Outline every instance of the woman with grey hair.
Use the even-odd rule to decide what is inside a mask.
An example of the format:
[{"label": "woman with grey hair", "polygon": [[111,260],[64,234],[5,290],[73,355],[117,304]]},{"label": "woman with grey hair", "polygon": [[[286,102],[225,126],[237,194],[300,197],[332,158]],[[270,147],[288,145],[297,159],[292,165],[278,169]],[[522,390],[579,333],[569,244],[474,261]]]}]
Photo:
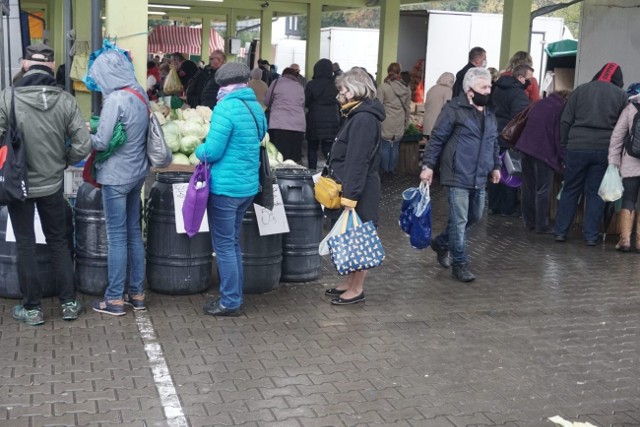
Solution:
[{"label": "woman with grey hair", "polygon": [[500,166],[497,125],[495,115],[487,106],[490,100],[491,84],[491,74],[485,68],[471,68],[465,75],[463,82],[463,92],[445,105],[432,130],[430,139],[423,156],[423,170],[420,176],[421,180],[430,184],[433,177],[433,170],[440,160],[440,184],[446,188],[449,206],[449,218],[447,228],[439,235],[431,241],[431,247],[436,253],[438,262],[444,269],[453,265],[452,274],[455,279],[462,282],[474,281],[475,277],[468,269],[468,257],[466,253],[467,230],[481,219],[484,207],[486,182],[489,174],[493,183],[500,182]]},{"label": "woman with grey hair", "polygon": [[[341,113],[346,119],[334,141],[329,162],[335,176],[342,184],[343,193],[341,203],[344,210],[355,210],[362,222],[371,221],[377,225],[381,189],[378,171],[380,164],[381,123],[385,118],[384,108],[376,96],[376,90],[369,75],[360,68],[353,68],[337,78],[336,85],[339,91],[337,98],[341,105]],[[363,287],[367,271],[360,271],[348,275],[344,283],[335,288],[326,290],[325,294],[333,297],[331,304],[342,305],[364,302],[365,298]]]},{"label": "woman with grey hair", "polygon": [[248,86],[250,88],[255,92],[256,98],[262,107],[265,109],[264,98],[268,90],[268,86],[262,79],[262,69],[255,67],[250,73],[251,80],[249,81]]}]

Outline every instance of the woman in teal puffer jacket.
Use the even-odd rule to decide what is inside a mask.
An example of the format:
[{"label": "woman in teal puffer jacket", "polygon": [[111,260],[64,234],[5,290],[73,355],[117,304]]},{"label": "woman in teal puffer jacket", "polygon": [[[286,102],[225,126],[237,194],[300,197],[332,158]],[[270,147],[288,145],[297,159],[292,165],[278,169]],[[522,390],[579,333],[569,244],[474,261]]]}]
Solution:
[{"label": "woman in teal puffer jacket", "polygon": [[247,86],[250,76],[250,69],[242,63],[227,63],[218,69],[215,78],[220,87],[217,98],[218,102],[213,111],[209,132],[204,143],[196,149],[196,157],[211,166],[211,184],[207,210],[213,245],[216,255],[220,281],[220,298],[209,301],[204,308],[205,314],[216,316],[237,316],[241,314],[243,279],[243,270],[239,238],[243,217],[258,190],[259,182],[259,147],[267,129],[266,119],[252,89]]}]

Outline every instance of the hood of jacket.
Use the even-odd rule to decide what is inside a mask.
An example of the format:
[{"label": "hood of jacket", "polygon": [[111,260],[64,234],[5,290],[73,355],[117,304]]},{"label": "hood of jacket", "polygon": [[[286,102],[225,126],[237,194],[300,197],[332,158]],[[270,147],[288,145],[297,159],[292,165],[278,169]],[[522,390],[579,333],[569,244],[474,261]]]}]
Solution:
[{"label": "hood of jacket", "polygon": [[621,68],[618,64],[613,62],[609,62],[603,66],[593,78],[592,81],[602,81],[611,83],[621,88],[624,86],[623,80],[623,76]]},{"label": "hood of jacket", "polygon": [[41,111],[45,111],[49,110],[55,106],[59,100],[63,90],[55,85],[55,80],[50,72],[44,70],[31,68],[20,81],[16,83],[15,90],[16,98],[28,105],[30,107]]},{"label": "hood of jacket", "polygon": [[384,107],[380,101],[376,97],[376,99],[365,98],[360,104],[350,110],[348,114],[349,117],[352,117],[357,114],[364,113],[369,113],[373,115],[382,122],[386,117]]},{"label": "hood of jacket", "polygon": [[496,81],[495,85],[501,89],[507,90],[515,88],[524,90],[525,86],[521,83],[514,77],[510,75],[503,75]]},{"label": "hood of jacket", "polygon": [[126,87],[134,87],[143,93],[145,92],[136,80],[133,65],[123,54],[114,50],[107,50],[98,56],[89,70],[89,76],[94,79],[104,95],[107,96],[116,90]]},{"label": "hood of jacket", "polygon": [[440,85],[452,88],[454,84],[455,78],[454,74],[453,74],[449,72],[444,72],[438,79],[436,83],[436,85]]},{"label": "hood of jacket", "polygon": [[333,79],[333,67],[332,63],[329,59],[323,58],[318,61],[314,66],[313,75],[313,79]]}]

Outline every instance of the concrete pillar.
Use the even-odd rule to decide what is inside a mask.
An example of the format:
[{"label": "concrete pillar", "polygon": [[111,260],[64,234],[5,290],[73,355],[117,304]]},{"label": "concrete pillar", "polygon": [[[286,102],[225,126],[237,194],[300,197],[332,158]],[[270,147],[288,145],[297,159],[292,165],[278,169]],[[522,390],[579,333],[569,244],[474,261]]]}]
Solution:
[{"label": "concrete pillar", "polygon": [[202,33],[201,56],[201,60],[206,64],[204,65],[209,65],[209,55],[211,42],[210,38],[211,20],[211,16],[203,16],[202,21]]},{"label": "concrete pillar", "polygon": [[260,50],[259,55],[261,59],[267,59],[271,63],[273,62],[272,53],[272,27],[273,11],[270,7],[262,8],[261,15],[260,38]]},{"label": "concrete pillar", "polygon": [[49,35],[51,40],[50,44],[54,50],[57,64],[61,64],[67,62],[64,55],[65,49],[64,13],[64,3],[62,0],[53,2],[52,6],[53,6],[52,14],[53,20],[47,23],[47,27],[49,31]]},{"label": "concrete pillar", "polygon": [[532,4],[532,0],[504,0],[501,47],[500,56],[500,69],[505,69],[511,56],[518,51],[529,51],[530,29],[529,23]]},{"label": "concrete pillar", "polygon": [[308,5],[307,20],[307,38],[306,49],[305,70],[304,75],[309,81],[313,75],[313,68],[315,64],[320,58],[321,23],[322,5],[320,2],[313,2]]},{"label": "concrete pillar", "polygon": [[378,63],[376,79],[379,85],[386,76],[386,69],[390,63],[397,62],[399,25],[400,0],[387,0],[381,3],[381,14],[380,23]]},{"label": "concrete pillar", "polygon": [[[91,47],[91,20],[86,17],[91,17],[91,2],[84,0],[73,0],[73,15],[72,20],[76,33],[76,41],[88,41]],[[80,110],[84,118],[88,121],[91,115],[91,93],[76,92],[75,95]]]},{"label": "concrete pillar", "polygon": [[146,88],[146,66],[148,54],[148,21],[147,16],[148,4],[148,0],[109,0],[105,2],[106,30],[106,35],[112,38],[116,38],[117,45],[121,48],[126,49],[131,51],[136,77],[143,88]]},{"label": "concrete pillar", "polygon": [[235,9],[231,9],[230,13],[227,16],[227,29],[226,33],[225,46],[224,50],[227,56],[227,62],[235,62],[237,55],[231,53],[229,47],[229,40],[236,37],[237,31],[237,13]]}]

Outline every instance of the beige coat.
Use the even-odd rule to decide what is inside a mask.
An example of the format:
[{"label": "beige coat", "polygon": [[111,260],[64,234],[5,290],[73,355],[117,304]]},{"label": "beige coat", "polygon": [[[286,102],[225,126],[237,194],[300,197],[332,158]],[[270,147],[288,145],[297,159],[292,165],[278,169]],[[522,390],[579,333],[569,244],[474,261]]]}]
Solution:
[{"label": "beige coat", "polygon": [[265,108],[264,101],[265,96],[268,90],[267,84],[263,81],[259,79],[251,79],[248,84],[248,85],[254,92],[256,96],[257,100],[263,108]]},{"label": "beige coat", "polygon": [[628,104],[620,115],[612,133],[609,146],[608,159],[608,163],[619,166],[621,175],[624,178],[640,176],[640,159],[629,155],[623,150],[625,137],[630,132],[634,118],[638,111],[634,105]]},{"label": "beige coat", "polygon": [[435,85],[428,90],[426,97],[423,120],[423,128],[422,133],[427,136],[429,136],[437,118],[445,104],[452,98],[452,90],[455,78],[453,74],[445,71],[438,79]]},{"label": "beige coat", "polygon": [[400,81],[395,80],[388,83],[383,83],[377,90],[377,97],[384,106],[386,117],[382,124],[382,139],[389,141],[399,141],[403,136],[410,119],[411,90]]}]

